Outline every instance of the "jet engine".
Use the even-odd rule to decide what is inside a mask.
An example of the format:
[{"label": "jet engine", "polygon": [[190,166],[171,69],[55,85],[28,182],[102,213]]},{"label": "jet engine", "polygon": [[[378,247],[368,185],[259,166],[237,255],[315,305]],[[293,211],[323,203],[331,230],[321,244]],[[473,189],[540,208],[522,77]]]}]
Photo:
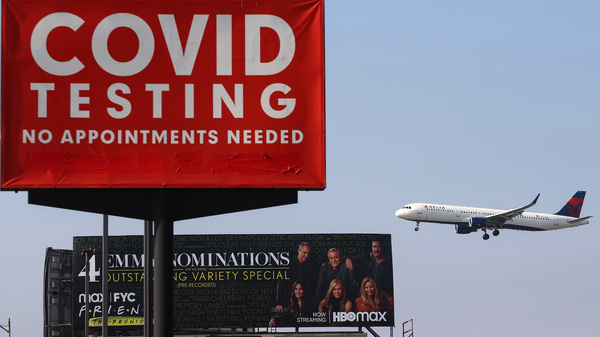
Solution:
[{"label": "jet engine", "polygon": [[468,234],[472,232],[477,232],[477,228],[473,228],[468,225],[462,224],[456,224],[455,227],[455,232],[459,234]]},{"label": "jet engine", "polygon": [[469,218],[468,224],[470,225],[468,226],[475,229],[487,227],[486,226],[487,222],[486,218],[476,217],[471,217],[473,218]]}]

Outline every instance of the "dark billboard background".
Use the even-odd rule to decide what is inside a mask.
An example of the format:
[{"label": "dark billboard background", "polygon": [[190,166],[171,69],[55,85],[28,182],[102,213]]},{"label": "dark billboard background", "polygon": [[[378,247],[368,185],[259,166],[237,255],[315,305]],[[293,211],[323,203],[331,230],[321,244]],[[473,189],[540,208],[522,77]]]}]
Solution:
[{"label": "dark billboard background", "polygon": [[[266,234],[262,235],[182,235],[174,237],[174,321],[176,329],[264,327],[271,326],[394,326],[391,236],[387,234]],[[143,236],[115,236],[109,238],[109,326],[130,327],[143,325]],[[80,254],[83,249],[101,249],[102,237],[75,237],[73,247],[73,321],[75,329],[84,329],[85,301],[85,258]],[[101,255],[90,259],[90,326],[101,324]],[[360,297],[361,284],[365,276],[371,276],[377,285],[379,303],[367,309],[355,300]],[[331,279],[339,279],[348,302],[340,306],[332,291],[328,303],[322,302],[327,296]],[[302,264],[298,258],[299,246],[303,241],[310,245],[310,258]],[[381,243],[384,262],[374,263],[372,239]],[[340,265],[335,269],[328,263],[328,250],[338,248]],[[294,287],[303,289],[301,310],[295,304]],[[346,266],[347,258],[350,258],[352,270]],[[293,283],[302,278],[300,286]],[[336,257],[337,253],[333,252],[330,256]]]}]

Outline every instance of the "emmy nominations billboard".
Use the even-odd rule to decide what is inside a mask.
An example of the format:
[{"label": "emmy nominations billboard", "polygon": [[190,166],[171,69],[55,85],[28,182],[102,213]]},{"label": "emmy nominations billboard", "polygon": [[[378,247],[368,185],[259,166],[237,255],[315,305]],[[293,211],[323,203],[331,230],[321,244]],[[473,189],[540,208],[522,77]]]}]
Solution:
[{"label": "emmy nominations billboard", "polygon": [[112,0],[100,1],[78,0],[2,0],[2,114],[1,183],[3,189],[69,188],[282,188],[321,189],[325,187],[324,49],[324,0],[258,0],[250,2],[238,0]]},{"label": "emmy nominations billboard", "polygon": [[[276,327],[378,326],[394,326],[394,299],[391,236],[386,234],[269,234],[265,235],[183,235],[174,237],[174,324],[176,329]],[[134,329],[143,324],[143,283],[145,276],[143,266],[143,236],[117,236],[109,238],[108,270],[109,302],[109,326]],[[75,329],[83,329],[85,314],[85,274],[90,276],[89,311],[90,326],[102,326],[101,255],[91,257],[89,272],[85,268],[85,258],[81,254],[82,249],[101,249],[102,237],[75,237],[73,248],[73,323]]]}]

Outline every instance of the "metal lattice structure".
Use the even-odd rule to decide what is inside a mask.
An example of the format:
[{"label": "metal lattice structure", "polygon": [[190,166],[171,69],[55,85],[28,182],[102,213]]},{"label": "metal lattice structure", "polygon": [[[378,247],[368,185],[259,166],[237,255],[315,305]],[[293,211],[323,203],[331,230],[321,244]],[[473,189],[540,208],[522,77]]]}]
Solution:
[{"label": "metal lattice structure", "polygon": [[413,319],[411,319],[409,320],[404,322],[403,325],[403,337],[412,337],[414,336],[413,325]]}]

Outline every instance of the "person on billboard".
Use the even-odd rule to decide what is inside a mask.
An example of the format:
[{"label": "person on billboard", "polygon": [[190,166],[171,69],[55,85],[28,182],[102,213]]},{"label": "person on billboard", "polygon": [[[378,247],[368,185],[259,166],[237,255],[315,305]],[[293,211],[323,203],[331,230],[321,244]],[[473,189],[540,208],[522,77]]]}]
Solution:
[{"label": "person on billboard", "polygon": [[279,326],[293,326],[298,325],[298,317],[311,317],[315,309],[311,297],[305,296],[306,292],[305,293],[303,282],[297,281],[293,283],[292,290],[288,304],[290,306],[284,309],[285,314],[282,316],[274,317],[270,320],[269,325],[270,327]]},{"label": "person on billboard", "polygon": [[347,301],[346,292],[341,280],[337,279],[333,279],[330,283],[329,288],[324,299],[320,302],[318,308],[319,312],[350,312],[352,309],[352,302],[348,300]]},{"label": "person on billboard", "polygon": [[376,237],[371,240],[371,252],[366,254],[360,255],[346,260],[346,267],[360,276],[359,279],[366,277],[372,278],[378,286],[379,290],[393,296],[393,275],[392,260],[384,246],[385,241],[378,237]]},{"label": "person on billboard", "polygon": [[322,263],[317,280],[316,299],[318,300],[323,299],[332,280],[336,279],[340,280],[348,293],[350,298],[355,298],[357,295],[358,285],[353,271],[347,268],[346,264],[342,263],[342,259],[340,251],[336,248],[332,248],[327,252],[328,262]]},{"label": "person on billboard", "polygon": [[288,276],[288,279],[284,280],[279,280],[277,284],[275,304],[275,312],[278,314],[283,314],[284,308],[289,303],[290,293],[293,293],[293,284],[296,282],[300,282],[303,284],[304,298],[313,298],[315,293],[316,283],[317,268],[310,258],[311,256],[311,246],[306,242],[300,242],[296,256],[290,260]]},{"label": "person on billboard", "polygon": [[360,296],[355,301],[355,312],[389,311],[393,309],[393,299],[386,293],[378,290],[376,282],[371,277],[367,277],[362,280],[360,291]]}]

